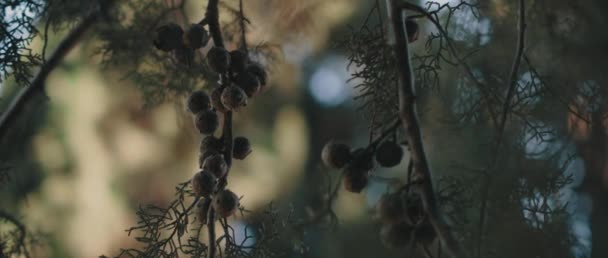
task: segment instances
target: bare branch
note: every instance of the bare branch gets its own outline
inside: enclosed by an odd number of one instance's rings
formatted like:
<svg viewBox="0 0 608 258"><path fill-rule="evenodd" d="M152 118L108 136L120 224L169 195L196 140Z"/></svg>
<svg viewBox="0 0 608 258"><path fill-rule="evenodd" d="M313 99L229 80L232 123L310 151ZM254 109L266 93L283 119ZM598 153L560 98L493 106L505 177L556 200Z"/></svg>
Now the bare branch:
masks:
<svg viewBox="0 0 608 258"><path fill-rule="evenodd" d="M208 257L210 258L214 258L216 254L217 247L216 246L215 222L215 213L212 207L212 205L210 205L208 210L207 219L208 236L209 240L208 249Z"/></svg>
<svg viewBox="0 0 608 258"><path fill-rule="evenodd" d="M0 139L6 135L8 129L15 121L27 103L31 101L36 94L44 92L45 83L48 76L60 63L70 50L74 48L86 32L99 20L100 14L97 10L84 18L61 42L55 51L50 57L45 64L41 66L40 70L30 85L22 89L7 108L0 118Z"/></svg>
<svg viewBox="0 0 608 258"><path fill-rule="evenodd" d="M399 1L398 6L404 9L413 11L418 13L432 22L439 32L442 37L444 38L451 55L455 58L457 62L464 70L467 75L475 84L486 100L485 102L490 113L490 117L496 127L498 125L496 113L491 104L491 100L498 101L500 97L486 87L481 81L477 79L470 65L465 61L465 57L459 56L455 46L454 45L452 39L436 17L438 13L432 13L417 5L404 1Z"/></svg>
<svg viewBox="0 0 608 258"><path fill-rule="evenodd" d="M503 104L503 108L498 135L497 142L497 149L500 145L501 141L505 128L506 122L511 105L511 101L514 96L515 91L517 84L517 76L524 52L525 44L526 18L525 17L526 13L525 8L525 0L520 0L519 2L518 41L513 63L508 82L508 90L506 98Z"/></svg>
<svg viewBox="0 0 608 258"><path fill-rule="evenodd" d="M508 114L511 108L511 101L514 95L517 84L517 76L522 59L524 55L526 22L525 15L526 15L525 8L525 0L520 0L519 2L518 41L513 63L508 82L508 90L506 98L504 102L500 123L498 129L497 141L492 159L488 169L493 168L496 164L499 154ZM484 231L484 226L486 218L486 211L487 201L491 183L492 183L492 178L488 176L484 187L482 191L481 198L479 229L479 234L477 242L477 253L478 257L481 257L481 249Z"/></svg>
<svg viewBox="0 0 608 258"><path fill-rule="evenodd" d="M440 217L440 213L433 189L431 178L431 172L425 152L415 103L416 97L413 74L409 51L407 43L408 41L404 23L405 15L400 7L400 0L390 0L389 13L393 28L395 39L394 49L397 57L397 62L399 69L399 115L404 126L405 134L407 140L410 148L414 171L413 172L417 180L421 180L420 189L420 195L422 196L424 208L428 216L430 221L441 241L446 248L447 253L452 257L460 257L462 253L460 246L452 234L450 229Z"/></svg>
<svg viewBox="0 0 608 258"><path fill-rule="evenodd" d="M246 24L245 24L247 20L244 15L243 8L243 0L239 0L239 23L241 30L241 49L242 49L246 52L248 51L247 47L246 32Z"/></svg>
<svg viewBox="0 0 608 258"><path fill-rule="evenodd" d="M216 47L224 47L224 43L219 21L219 0L209 0L204 20L208 23L211 36ZM222 140L224 141L224 157L229 171L232 163L232 149L233 145L232 122L232 111L223 112ZM208 257L213 258L216 256L217 248L216 244L215 223L215 215L212 204L210 205L208 211L207 223L209 240L208 251ZM226 187L228 172L224 177L220 179L219 186L220 190ZM221 81L228 79L221 75L220 77Z"/></svg>

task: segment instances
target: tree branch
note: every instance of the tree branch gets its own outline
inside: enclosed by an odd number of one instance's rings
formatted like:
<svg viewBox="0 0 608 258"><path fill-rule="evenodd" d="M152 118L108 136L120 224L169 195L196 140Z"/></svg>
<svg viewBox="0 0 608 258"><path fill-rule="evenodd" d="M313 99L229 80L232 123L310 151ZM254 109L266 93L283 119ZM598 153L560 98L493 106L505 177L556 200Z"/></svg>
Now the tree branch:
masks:
<svg viewBox="0 0 608 258"><path fill-rule="evenodd" d="M208 210L207 213L207 220L208 236L209 240L208 249L208 257L211 258L215 258L217 250L216 245L215 223L215 213L212 207L212 205L210 205Z"/></svg>
<svg viewBox="0 0 608 258"><path fill-rule="evenodd" d="M435 17L434 15L429 12L425 9L415 4L410 3L406 1L401 0L399 3L400 8L413 11L421 14L422 17L426 17L436 28L446 41L446 43L451 55L455 58L457 62L463 69L467 75L471 80L476 85L478 90L483 94L484 99L486 99L487 107L490 114L490 117L495 126L498 126L497 116L498 116L490 103L493 98L495 101L499 101L499 96L498 96L487 88L482 82L478 80L473 72L473 70L470 66L465 60L466 56L464 57L459 56L451 38L441 24Z"/></svg>
<svg viewBox="0 0 608 258"><path fill-rule="evenodd" d="M514 96L516 86L518 85L517 81L517 77L520 65L523 57L525 46L525 41L526 21L525 17L526 13L525 6L525 0L519 0L519 12L518 31L519 29L518 37L518 41L516 51L513 62L508 82L508 90L506 98L503 105L503 108L498 135L497 149L500 145L501 141L505 128L506 122L511 105L511 101Z"/></svg>
<svg viewBox="0 0 608 258"><path fill-rule="evenodd" d="M247 46L246 33L246 25L245 23L246 19L244 15L243 8L243 0L239 0L239 24L241 28L241 49L242 49L246 52L248 52Z"/></svg>
<svg viewBox="0 0 608 258"><path fill-rule="evenodd" d="M209 29L213 42L216 47L224 47L223 35L222 34L219 22L219 0L209 0L204 21L208 22ZM224 153L225 160L229 168L231 167L232 159L232 144L233 139L232 130L232 111L228 111L224 113L222 129L222 138L224 142ZM226 183L227 174L224 178L220 179L220 185L222 189ZM228 79L225 75L220 75L221 83Z"/></svg>
<svg viewBox="0 0 608 258"><path fill-rule="evenodd" d="M43 93L46 80L51 72L55 69L74 46L76 46L82 37L99 19L99 11L95 11L84 18L60 43L55 51L45 63L41 67L38 73L29 86L27 86L21 90L6 109L0 118L0 139L2 139L6 134L10 126L15 123L15 121L23 110L27 103L30 102L37 93Z"/></svg>
<svg viewBox="0 0 608 258"><path fill-rule="evenodd" d="M415 177L422 182L419 187L420 193L426 213L440 240L446 248L448 254L452 257L460 257L461 252L459 244L453 236L449 227L440 217L440 213L433 189L431 178L431 172L423 145L421 131L415 103L415 87L413 74L409 51L407 43L408 41L404 23L405 15L400 7L399 0L388 0L389 18L391 20L394 33L395 43L394 48L397 59L399 75L399 115L404 126L405 135L410 147Z"/></svg>
<svg viewBox="0 0 608 258"><path fill-rule="evenodd" d="M219 0L209 0L204 20L207 22L211 36L216 47L224 47L223 35L222 34L219 22ZM229 171L232 163L233 134L232 133L232 111L228 111L223 114L222 136L221 138L224 142L224 157ZM215 228L215 213L212 205L210 205L207 214L207 224L209 241L208 248L208 258L214 258L217 252ZM220 179L218 189L220 190L224 189L227 184L227 180L228 172L224 177ZM220 75L221 84L228 79L225 75Z"/></svg>
<svg viewBox="0 0 608 258"><path fill-rule="evenodd" d="M25 225L22 223L15 217L6 211L0 210L0 220L4 219L5 220L11 223L15 226L16 226L20 233L20 234L16 241L15 245L16 245L18 249L22 248L24 253L25 257L29 257L29 253L26 248L25 244L25 240L27 233Z"/></svg>
<svg viewBox="0 0 608 258"><path fill-rule="evenodd" d="M501 146L506 125L506 121L511 107L511 101L514 95L517 84L517 77L519 69L524 53L525 45L526 17L525 0L519 0L519 11L518 30L519 30L516 50L507 86L508 86L508 90L506 98L504 102L500 121L498 129L497 140L492 159L488 169L492 168L496 165ZM477 256L481 258L481 250L483 238L485 221L486 221L486 213L487 201L491 182L492 184L492 178L488 176L485 185L482 190L481 198L481 204L479 213L480 217L479 228L478 227L479 235L477 241Z"/></svg>
<svg viewBox="0 0 608 258"><path fill-rule="evenodd" d="M219 4L219 0L209 0L206 12L205 19L208 23L209 29L211 35L215 46L220 47L224 47L223 37L221 31L219 23L219 10L218 6Z"/></svg>

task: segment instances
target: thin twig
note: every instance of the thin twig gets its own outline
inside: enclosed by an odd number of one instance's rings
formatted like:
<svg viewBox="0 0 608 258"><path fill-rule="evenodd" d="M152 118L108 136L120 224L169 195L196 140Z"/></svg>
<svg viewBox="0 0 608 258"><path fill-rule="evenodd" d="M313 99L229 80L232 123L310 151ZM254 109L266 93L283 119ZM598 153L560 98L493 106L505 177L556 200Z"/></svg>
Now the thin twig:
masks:
<svg viewBox="0 0 608 258"><path fill-rule="evenodd" d="M517 77L520 66L524 52L525 46L525 41L526 21L525 16L526 12L525 7L525 0L519 0L519 12L518 31L519 29L518 38L516 52L514 58L508 82L508 90L506 98L503 104L503 109L501 117L500 124L497 141L497 147L499 147L502 140L501 141L505 128L506 122L511 105L511 101L514 96L515 90L518 84Z"/></svg>
<svg viewBox="0 0 608 258"><path fill-rule="evenodd" d="M46 51L48 44L49 33L48 35L49 28L52 20L52 14L49 13L49 16L45 24L44 33L44 40L41 57L42 59L43 64L46 63ZM47 2L47 10L49 10L51 6L53 1L51 0Z"/></svg>
<svg viewBox="0 0 608 258"><path fill-rule="evenodd" d="M206 12L205 19L208 22L210 34L211 34L215 47L224 47L224 43L222 34L219 22L219 7L218 9L219 0L209 0Z"/></svg>
<svg viewBox="0 0 608 258"><path fill-rule="evenodd" d="M389 0L389 17L392 23L395 41L394 49L397 59L399 75L399 115L403 124L406 138L410 147L412 160L414 169L413 173L416 179L423 180L419 187L420 193L425 211L440 240L442 241L446 248L447 253L452 257L459 257L462 253L460 246L452 234L450 229L440 217L440 214L433 189L431 178L431 172L424 149L415 100L416 99L414 79L408 46L408 40L404 25L405 15L399 5L399 0Z"/></svg>
<svg viewBox="0 0 608 258"><path fill-rule="evenodd" d="M420 6L401 0L399 3L399 7L405 9L417 12L428 19L436 28L443 37L444 38L452 56L456 59L457 63L463 68L469 78L474 82L476 86L484 96L485 99L489 100L494 97L494 100L500 100L493 92L489 91L481 81L477 79L472 69L469 64L465 61L465 57L461 57L455 47L452 39L435 16ZM498 126L498 122L496 117L495 112L491 105L491 101L486 101L488 109L491 118L495 126Z"/></svg>
<svg viewBox="0 0 608 258"><path fill-rule="evenodd" d="M216 249L217 251L216 244L215 223L215 213L212 207L212 205L208 206L210 207L207 212L207 224L209 241L208 248L208 257L211 258L215 258L216 254Z"/></svg>
<svg viewBox="0 0 608 258"><path fill-rule="evenodd" d="M525 45L526 17L525 0L520 0L519 3L518 38L516 50L513 63L508 82L508 90L506 98L504 102L502 114L498 130L497 140L492 160L488 169L492 168L496 165L499 154L508 115L511 106L510 102L514 95L515 90L518 84L517 81L517 76L524 53ZM477 248L477 257L481 257L481 248L483 240L484 228L486 217L486 211L487 201L491 182L492 184L492 177L487 176L486 184L482 190L480 211L480 219L478 231Z"/></svg>
<svg viewBox="0 0 608 258"><path fill-rule="evenodd" d="M25 244L25 240L27 232L26 229L25 225L21 222L15 217L7 212L2 210L0 210L0 220L3 219L13 224L18 229L20 233L18 238L15 244L16 244L17 248L21 249L22 247L25 257L30 257L29 253L26 248Z"/></svg>
<svg viewBox="0 0 608 258"><path fill-rule="evenodd" d="M429 250L428 246L424 245L422 245L422 249L424 253L427 258L433 258L433 256L430 250Z"/></svg>
<svg viewBox="0 0 608 258"><path fill-rule="evenodd" d="M337 218L335 213L333 210L333 205L338 195L339 190L342 184L342 178L344 177L344 173L341 173L339 178L336 181L332 188L331 184L328 185L329 191L329 195L322 209L318 211L316 211L314 215L310 218L295 225L295 228L302 229L313 224L319 223L321 220L327 216L329 216L331 221L330 225L335 225Z"/></svg>
<svg viewBox="0 0 608 258"><path fill-rule="evenodd" d="M241 28L241 49L242 49L246 52L248 52L246 36L246 25L245 23L246 19L244 15L243 8L243 0L239 0L239 24Z"/></svg>
<svg viewBox="0 0 608 258"><path fill-rule="evenodd" d="M38 73L30 85L22 89L7 108L0 118L0 139L6 135L10 126L14 124L19 115L23 110L27 103L30 102L37 93L44 93L45 82L49 75L60 63L70 50L74 48L83 36L99 19L99 12L95 11L87 16L62 40L55 51L46 62L41 67Z"/></svg>
<svg viewBox="0 0 608 258"><path fill-rule="evenodd" d="M385 138L394 133L396 129L400 126L402 122L400 119L396 119L391 125L389 128L382 132L380 136L379 136L368 145L367 149L369 152L373 152L376 148L378 144L384 140Z"/></svg>

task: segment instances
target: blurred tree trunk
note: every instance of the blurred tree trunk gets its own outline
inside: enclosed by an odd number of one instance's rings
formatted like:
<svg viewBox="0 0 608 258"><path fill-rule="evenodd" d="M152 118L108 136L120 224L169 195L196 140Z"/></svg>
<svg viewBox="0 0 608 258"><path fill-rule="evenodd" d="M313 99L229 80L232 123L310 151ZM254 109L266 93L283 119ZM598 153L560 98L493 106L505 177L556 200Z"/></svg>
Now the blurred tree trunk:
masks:
<svg viewBox="0 0 608 258"><path fill-rule="evenodd" d="M587 139L577 143L579 152L584 162L586 171L585 178L582 190L590 195L593 203L590 220L590 226L592 234L592 243L591 258L603 258L608 257L608 246L605 241L608 240L608 166L607 157L608 159L608 135L604 123L606 119L601 119L605 114L601 112L593 112L590 128Z"/></svg>

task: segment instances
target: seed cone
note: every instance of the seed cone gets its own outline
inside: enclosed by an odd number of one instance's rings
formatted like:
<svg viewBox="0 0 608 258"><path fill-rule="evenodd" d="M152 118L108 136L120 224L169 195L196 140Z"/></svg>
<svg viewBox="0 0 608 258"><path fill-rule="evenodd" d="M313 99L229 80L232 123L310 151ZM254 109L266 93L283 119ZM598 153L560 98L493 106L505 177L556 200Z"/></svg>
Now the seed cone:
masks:
<svg viewBox="0 0 608 258"><path fill-rule="evenodd" d="M268 75L265 69L261 64L256 62L251 62L253 63L248 64L246 68L246 71L256 76L262 87L266 86L268 81Z"/></svg>
<svg viewBox="0 0 608 258"><path fill-rule="evenodd" d="M322 151L322 159L325 165L329 166L328 167L336 169L344 167L347 163L351 161L352 157L349 145L333 142L335 141L329 141L324 147Z"/></svg>
<svg viewBox="0 0 608 258"><path fill-rule="evenodd" d="M235 83L246 93L247 97L251 98L252 97L259 91L261 86L259 81L257 77L251 73L247 72L243 72L238 74L235 79Z"/></svg>
<svg viewBox="0 0 608 258"><path fill-rule="evenodd" d="M175 23L169 23L156 28L156 36L153 42L154 46L158 49L167 52L174 50L183 45L181 41L183 32L181 27Z"/></svg>
<svg viewBox="0 0 608 258"><path fill-rule="evenodd" d="M403 156L403 152L402 148L398 144L394 142L386 141L381 144L376 151L376 160L381 166L386 167L393 167L397 165L401 162Z"/></svg>
<svg viewBox="0 0 608 258"><path fill-rule="evenodd" d="M206 159L212 156L221 155L222 155L222 153L217 151L209 150L210 151L206 151L199 154L199 168L201 168L202 169Z"/></svg>
<svg viewBox="0 0 608 258"><path fill-rule="evenodd" d="M209 39L209 35L205 28L202 25L198 24L191 24L187 31L186 32L183 37L184 44L188 46L189 48L196 49L200 48L204 46L208 43Z"/></svg>
<svg viewBox="0 0 608 258"><path fill-rule="evenodd" d="M221 47L212 47L207 54L207 62L210 68L216 73L223 74L227 72L230 66L230 55L228 51Z"/></svg>
<svg viewBox="0 0 608 258"><path fill-rule="evenodd" d="M230 190L226 189L218 193L214 196L213 205L214 210L219 216L224 218L233 215L239 207L239 199L237 195Z"/></svg>
<svg viewBox="0 0 608 258"><path fill-rule="evenodd" d="M211 108L211 100L209 96L202 90L196 90L190 94L187 100L187 107L190 112L194 114L198 113L202 111L207 110Z"/></svg>
<svg viewBox="0 0 608 258"><path fill-rule="evenodd" d="M219 154L220 155L213 155L206 158L203 163L202 168L203 170L208 171L214 174L217 178L221 178L225 176L228 170L228 167L223 155Z"/></svg>
<svg viewBox="0 0 608 258"><path fill-rule="evenodd" d="M223 150L223 142L218 138L214 136L210 135L202 139L200 146L199 163L199 167L202 168L205 160L206 159L211 156L218 155L220 155Z"/></svg>
<svg viewBox="0 0 608 258"><path fill-rule="evenodd" d="M224 107L229 110L233 111L237 111L241 108L247 106L247 96L245 92L240 88L236 86L227 86L223 91L221 97L221 102Z"/></svg>
<svg viewBox="0 0 608 258"><path fill-rule="evenodd" d="M200 152L203 153L209 151L214 151L219 152L223 149L223 145L222 140L214 136L210 135L203 138L200 145Z"/></svg>
<svg viewBox="0 0 608 258"><path fill-rule="evenodd" d="M217 179L215 175L207 171L203 170L195 174L191 180L193 192L194 192L196 196L200 196L207 197L211 195L216 189Z"/></svg>
<svg viewBox="0 0 608 258"><path fill-rule="evenodd" d="M195 119L195 125L198 130L201 134L212 134L218 128L219 124L219 118L215 111L209 110L204 110L196 114Z"/></svg>
<svg viewBox="0 0 608 258"><path fill-rule="evenodd" d="M234 139L233 150L233 157L236 159L242 160L244 159L252 152L251 145L248 139L244 137L237 137Z"/></svg>
<svg viewBox="0 0 608 258"><path fill-rule="evenodd" d="M238 49L230 52L230 56L231 62L230 67L231 71L235 73L239 73L243 72L246 68L249 62L249 58L246 52L242 50Z"/></svg>
<svg viewBox="0 0 608 258"><path fill-rule="evenodd" d="M228 111L228 110L222 103L221 97L224 89L224 87L217 87L212 91L211 100L212 105L215 109L216 111L224 113Z"/></svg>

